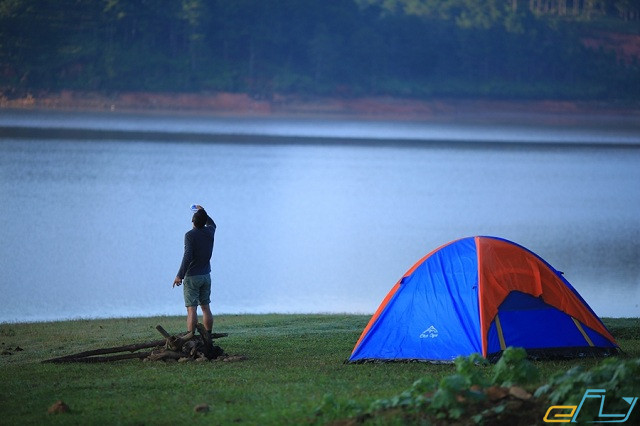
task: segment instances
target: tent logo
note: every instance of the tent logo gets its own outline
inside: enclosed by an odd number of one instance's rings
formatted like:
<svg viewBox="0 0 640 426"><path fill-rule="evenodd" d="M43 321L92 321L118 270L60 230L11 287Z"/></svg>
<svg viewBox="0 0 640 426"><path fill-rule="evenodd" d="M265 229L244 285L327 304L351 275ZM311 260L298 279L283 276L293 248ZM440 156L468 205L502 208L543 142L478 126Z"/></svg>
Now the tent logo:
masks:
<svg viewBox="0 0 640 426"><path fill-rule="evenodd" d="M434 338L438 337L438 331L434 326L430 326L430 327L423 331L419 337L422 338Z"/></svg>

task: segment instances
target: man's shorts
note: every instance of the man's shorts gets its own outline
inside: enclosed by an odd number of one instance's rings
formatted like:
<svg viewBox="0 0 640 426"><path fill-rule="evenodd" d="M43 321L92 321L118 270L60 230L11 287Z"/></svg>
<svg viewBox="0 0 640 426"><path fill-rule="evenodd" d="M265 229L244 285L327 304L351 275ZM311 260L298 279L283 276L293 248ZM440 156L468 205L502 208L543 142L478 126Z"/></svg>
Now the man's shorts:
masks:
<svg viewBox="0 0 640 426"><path fill-rule="evenodd" d="M211 281L210 274L203 275L189 276L183 278L183 289L185 304L186 307L191 307L199 305L206 305L210 304Z"/></svg>

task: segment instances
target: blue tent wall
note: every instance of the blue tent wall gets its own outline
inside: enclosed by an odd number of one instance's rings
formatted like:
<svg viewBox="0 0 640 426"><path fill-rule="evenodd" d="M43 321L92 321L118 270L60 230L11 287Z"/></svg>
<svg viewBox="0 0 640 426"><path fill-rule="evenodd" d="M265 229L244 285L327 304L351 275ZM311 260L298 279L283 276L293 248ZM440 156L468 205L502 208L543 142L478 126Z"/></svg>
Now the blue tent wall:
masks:
<svg viewBox="0 0 640 426"><path fill-rule="evenodd" d="M442 248L426 259L416 268L412 274L403 278L399 288L361 342L351 355L350 361L373 359L381 360L416 359L451 360L463 353L481 352L481 342L479 334L478 290L477 262L476 247L473 238L468 238Z"/></svg>

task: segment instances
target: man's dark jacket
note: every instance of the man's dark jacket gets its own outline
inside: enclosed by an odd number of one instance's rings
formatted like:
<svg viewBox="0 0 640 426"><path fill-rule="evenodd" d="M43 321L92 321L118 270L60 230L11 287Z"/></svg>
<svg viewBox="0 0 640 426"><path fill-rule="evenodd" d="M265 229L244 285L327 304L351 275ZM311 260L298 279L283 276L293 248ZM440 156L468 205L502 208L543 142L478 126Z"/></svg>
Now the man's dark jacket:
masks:
<svg viewBox="0 0 640 426"><path fill-rule="evenodd" d="M184 243L184 253L181 265L177 276L182 279L187 276L204 275L210 273L211 270L210 261L214 244L214 236L216 228L215 222L207 215L207 221L205 226L201 228L194 228L190 230L185 234Z"/></svg>

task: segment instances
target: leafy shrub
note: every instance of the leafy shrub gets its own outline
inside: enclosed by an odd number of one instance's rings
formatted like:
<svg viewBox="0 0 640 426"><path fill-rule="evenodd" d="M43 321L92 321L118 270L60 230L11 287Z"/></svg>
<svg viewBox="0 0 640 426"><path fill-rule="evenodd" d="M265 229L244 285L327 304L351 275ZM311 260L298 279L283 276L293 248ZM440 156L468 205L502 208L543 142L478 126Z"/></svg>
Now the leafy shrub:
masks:
<svg viewBox="0 0 640 426"><path fill-rule="evenodd" d="M493 374L492 384L503 386L512 386L516 384L522 384L535 383L539 378L539 370L532 363L527 360L527 352L522 348L510 348L506 349L499 360L495 365L493 369Z"/></svg>
<svg viewBox="0 0 640 426"><path fill-rule="evenodd" d="M612 402L605 407L605 413L626 413L630 407L623 397L640 396L640 359L627 360L615 358L607 359L589 370L580 365L553 376L548 383L538 388L534 397L528 403L529 413L523 413L506 398L489 398L489 394L496 391L509 393L518 385L531 385L539 382L540 370L528 360L525 349L509 347L505 350L497 363L491 366L479 353L466 357L459 357L455 359L456 372L437 381L429 377L424 377L414 382L410 388L393 397L375 400L368 407L351 400L346 403L337 402L332 395L326 395L322 403L316 410L316 415L324 420L351 417L362 421L379 416L401 416L403 421L442 420L465 420L463 424L473 423L478 424L498 422L518 423L520 419L541 423L546 410L551 405L578 405L587 389L606 389L606 400ZM580 421L594 419L598 414L599 408L586 403L580 414ZM640 410L629 420L638 420Z"/></svg>

